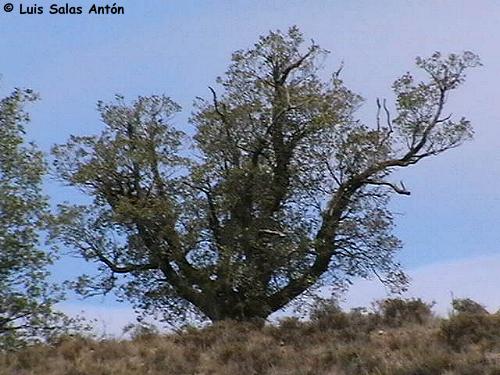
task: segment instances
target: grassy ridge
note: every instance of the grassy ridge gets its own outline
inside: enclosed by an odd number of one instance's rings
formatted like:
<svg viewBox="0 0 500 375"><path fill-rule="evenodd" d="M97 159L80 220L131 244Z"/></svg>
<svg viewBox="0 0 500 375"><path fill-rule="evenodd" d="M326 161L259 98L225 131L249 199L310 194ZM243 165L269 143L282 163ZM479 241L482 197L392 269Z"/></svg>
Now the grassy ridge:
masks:
<svg viewBox="0 0 500 375"><path fill-rule="evenodd" d="M16 352L0 354L0 375L43 375L132 375L207 374L220 375L249 374L290 375L352 375L356 374L391 375L427 375L436 374L459 375L500 375L500 314L490 314L479 305L469 300L454 301L454 312L447 320L433 317L429 306L419 300L405 300L393 299L380 302L374 312L358 311L344 312L332 305L326 305L315 311L309 322L300 322L295 319L287 319L275 326L262 326L248 323L224 322L202 329L187 329L181 333L162 335L143 329L135 329L132 340L96 339L81 337L61 337L51 343L33 346Z"/></svg>

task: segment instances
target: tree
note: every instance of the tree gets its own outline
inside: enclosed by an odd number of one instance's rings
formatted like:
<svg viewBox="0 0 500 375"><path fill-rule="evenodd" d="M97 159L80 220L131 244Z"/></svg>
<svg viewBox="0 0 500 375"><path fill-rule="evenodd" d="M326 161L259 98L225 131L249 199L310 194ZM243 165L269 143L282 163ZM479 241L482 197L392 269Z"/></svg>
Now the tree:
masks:
<svg viewBox="0 0 500 375"><path fill-rule="evenodd" d="M48 284L46 266L52 262L52 256L38 247L39 231L42 227L47 208L47 201L41 191L42 178L46 168L42 153L32 144L26 144L23 139L24 133L24 125L30 120L23 108L25 103L34 101L38 97L30 90L16 90L8 96L0 100L0 317L0 348L12 348L20 344L40 338L54 332L61 315L54 312L53 305L58 299L54 289Z"/></svg>
<svg viewBox="0 0 500 375"><path fill-rule="evenodd" d="M188 137L171 125L173 115L181 108L166 96L141 97L129 106L120 96L115 103L98 105L105 127L98 136L75 136L53 150L57 174L65 183L79 188L93 198L93 204L61 207L60 223L54 234L88 260L99 263L100 276L82 277L77 285L82 293L107 292L115 288L141 310L162 312L170 319L173 313L192 311L212 320L265 318L305 293L325 284L349 283L354 276L369 277L375 275L388 285L404 285L405 278L393 256L401 245L391 232L394 220L386 205L392 193L408 195L406 187L388 180L392 172L456 147L472 137L471 124L465 119L454 120L443 111L448 95L463 82L466 69L480 65L478 57L470 52L443 57L437 52L428 59L417 59L417 64L429 77L420 83L408 72L394 83L396 115L392 119L386 101L379 101L375 125L369 127L353 117L363 99L345 87L338 71L328 80L321 79L319 65L327 52L313 42L305 48L302 34L294 27L286 33L272 32L262 38L249 50L235 52L225 76L217 80L222 93L210 88L211 98L197 100L191 122L195 127L191 151L184 150Z"/></svg>

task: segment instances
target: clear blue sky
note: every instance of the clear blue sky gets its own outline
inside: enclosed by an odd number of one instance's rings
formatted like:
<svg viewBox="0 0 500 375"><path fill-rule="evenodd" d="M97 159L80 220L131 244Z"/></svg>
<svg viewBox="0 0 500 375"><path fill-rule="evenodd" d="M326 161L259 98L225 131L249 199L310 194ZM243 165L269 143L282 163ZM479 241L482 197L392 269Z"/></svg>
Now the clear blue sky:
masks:
<svg viewBox="0 0 500 375"><path fill-rule="evenodd" d="M500 113L499 109L500 87L500 3L496 1L346 1L269 1L207 1L123 0L116 3L126 8L126 14L113 16L79 15L32 15L6 14L0 9L1 93L6 93L14 87L31 87L41 94L43 100L30 107L33 118L28 135L47 151L53 143L63 143L69 135L95 133L101 128L95 107L97 99L110 100L116 92L130 99L138 95L165 93L184 106L184 113L176 118L177 125L188 131L187 119L194 96L208 96L207 87L226 69L232 51L251 46L258 36L272 29L284 29L297 24L305 34L332 52L325 65L326 71L333 71L344 60L344 78L348 85L368 100L359 115L366 121L372 121L375 113L374 101L377 96L391 98L390 85L397 76L414 68L414 57L430 55L434 51L451 52L471 50L481 55L484 67L471 72L467 84L450 99L450 111L457 115L465 115L472 120L476 130L475 140L438 158L427 161L400 175L413 193L411 197L396 197L393 206L397 213L398 234L405 244L399 258L408 269L463 260L498 256L500 245L500 232L497 228L500 221ZM77 195L51 181L47 186L47 192L58 200L71 199ZM80 261L63 259L64 275L73 267L83 267ZM73 0L69 4L89 6L90 0ZM36 4L48 6L51 2L40 0Z"/></svg>

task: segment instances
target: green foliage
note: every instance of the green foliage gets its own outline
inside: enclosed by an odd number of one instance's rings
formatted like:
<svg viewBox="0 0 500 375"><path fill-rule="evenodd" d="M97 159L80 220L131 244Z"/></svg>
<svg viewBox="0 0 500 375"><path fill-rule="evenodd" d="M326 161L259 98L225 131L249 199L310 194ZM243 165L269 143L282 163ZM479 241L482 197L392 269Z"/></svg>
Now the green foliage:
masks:
<svg viewBox="0 0 500 375"><path fill-rule="evenodd" d="M12 94L0 100L0 318L0 349L13 349L22 344L55 334L60 326L62 315L55 313L52 308L53 304L59 300L59 292L46 282L47 273L46 266L52 262L52 255L38 248L39 231L43 226L47 203L41 191L42 178L45 172L45 165L42 154L35 146L24 142L24 126L29 120L29 115L23 110L24 105L38 98L31 90L15 90Z"/></svg>
<svg viewBox="0 0 500 375"><path fill-rule="evenodd" d="M393 193L408 195L406 188L390 181L391 173L459 145L471 138L472 128L466 119L455 120L445 114L445 100L464 80L466 69L480 65L478 58L470 52L444 57L437 53L427 59L418 59L417 64L427 75L423 82L408 73L394 83L396 113L392 116L385 101L379 102L375 124L364 124L353 116L362 102L361 97L347 88L336 71L328 80L322 78L320 67L328 52L314 43L307 45L295 26L285 33L278 31L259 38L252 49L236 51L224 76L217 80L219 92L211 88L211 98L197 100L190 120L196 131L191 139L172 125L173 117L181 108L166 96L141 97L129 105L120 97L112 104L98 103L105 130L94 136L72 136L67 143L54 147L55 168L62 181L82 190L94 199L91 205L60 207L59 221L54 223L52 235L75 250L85 259L99 264L99 275L83 276L75 286L85 295L116 290L123 299L131 300L139 310L159 315L170 322L190 314L214 321L225 319L249 320L265 318L307 292L312 293L323 284L342 288L355 277L376 277L395 289L404 287L406 279L394 257L401 244L392 233L393 219L388 203Z"/></svg>

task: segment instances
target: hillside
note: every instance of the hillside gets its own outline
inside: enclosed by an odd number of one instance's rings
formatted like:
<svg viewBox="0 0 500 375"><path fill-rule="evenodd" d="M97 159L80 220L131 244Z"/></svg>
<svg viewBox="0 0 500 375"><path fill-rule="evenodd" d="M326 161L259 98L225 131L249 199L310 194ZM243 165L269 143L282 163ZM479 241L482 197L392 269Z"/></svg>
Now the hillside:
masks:
<svg viewBox="0 0 500 375"><path fill-rule="evenodd" d="M430 307L419 300L406 301L394 299L381 302L373 312L361 310L343 312L334 306L325 306L314 313L309 322L300 322L295 319L284 320L278 325L259 326L255 324L232 322L221 323L202 329L189 328L179 333L162 335L146 329L137 328L133 331L131 340L99 339L80 336L59 338L50 344L39 344L20 351L0 354L0 375L93 375L116 374L125 375L214 374L221 375L244 374L295 375L352 375L356 374L413 375L445 374L449 375L500 374L500 315L487 313L481 306L469 300L455 300L454 313L447 319L435 318L430 311Z"/></svg>

